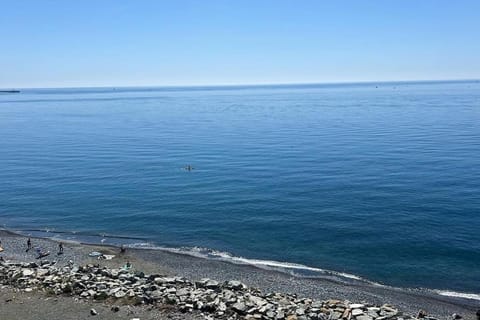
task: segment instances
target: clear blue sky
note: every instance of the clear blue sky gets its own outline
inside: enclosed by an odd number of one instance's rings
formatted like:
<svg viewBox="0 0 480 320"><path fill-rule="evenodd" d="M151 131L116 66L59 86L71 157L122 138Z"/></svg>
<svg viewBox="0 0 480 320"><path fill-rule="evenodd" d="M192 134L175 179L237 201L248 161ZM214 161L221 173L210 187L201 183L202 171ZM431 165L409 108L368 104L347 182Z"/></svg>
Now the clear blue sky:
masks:
<svg viewBox="0 0 480 320"><path fill-rule="evenodd" d="M379 0L375 1L319 0L204 0L136 1L132 0L30 1L0 1L0 87L130 86L135 85L185 85L330 82L358 81L480 78L480 0Z"/></svg>

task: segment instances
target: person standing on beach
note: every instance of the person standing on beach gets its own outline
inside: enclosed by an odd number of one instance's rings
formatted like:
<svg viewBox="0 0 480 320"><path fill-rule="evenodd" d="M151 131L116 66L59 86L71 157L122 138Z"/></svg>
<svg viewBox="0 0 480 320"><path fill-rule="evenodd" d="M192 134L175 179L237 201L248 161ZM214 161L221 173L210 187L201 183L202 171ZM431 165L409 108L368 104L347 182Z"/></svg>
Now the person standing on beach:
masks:
<svg viewBox="0 0 480 320"><path fill-rule="evenodd" d="M32 239L28 238L27 243L27 251L26 249L27 253L32 247L31 240Z"/></svg>
<svg viewBox="0 0 480 320"><path fill-rule="evenodd" d="M62 242L60 242L58 246L59 250L58 254L63 254L64 250L64 247Z"/></svg>

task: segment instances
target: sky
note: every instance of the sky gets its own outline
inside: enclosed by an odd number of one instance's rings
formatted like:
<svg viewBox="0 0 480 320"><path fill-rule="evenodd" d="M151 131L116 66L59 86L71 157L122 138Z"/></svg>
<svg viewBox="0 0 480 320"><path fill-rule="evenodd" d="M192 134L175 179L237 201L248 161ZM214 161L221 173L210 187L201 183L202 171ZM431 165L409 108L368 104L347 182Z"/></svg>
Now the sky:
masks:
<svg viewBox="0 0 480 320"><path fill-rule="evenodd" d="M111 0L54 1L0 0L0 88L54 87L209 85L297 83L319 83L373 81L470 79L480 79L480 0L332 0L328 1L312 0Z"/></svg>

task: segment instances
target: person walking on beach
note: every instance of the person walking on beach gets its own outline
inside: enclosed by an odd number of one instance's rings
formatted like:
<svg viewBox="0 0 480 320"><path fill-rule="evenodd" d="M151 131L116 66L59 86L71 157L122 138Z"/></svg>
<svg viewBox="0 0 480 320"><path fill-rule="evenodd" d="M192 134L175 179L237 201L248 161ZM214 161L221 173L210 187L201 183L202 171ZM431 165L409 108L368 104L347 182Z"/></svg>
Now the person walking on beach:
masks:
<svg viewBox="0 0 480 320"><path fill-rule="evenodd" d="M28 252L32 247L31 240L32 239L28 238L27 243L27 248L26 252Z"/></svg>
<svg viewBox="0 0 480 320"><path fill-rule="evenodd" d="M63 254L64 250L64 247L62 242L61 241L58 245L59 250L58 254L61 255L59 254Z"/></svg>

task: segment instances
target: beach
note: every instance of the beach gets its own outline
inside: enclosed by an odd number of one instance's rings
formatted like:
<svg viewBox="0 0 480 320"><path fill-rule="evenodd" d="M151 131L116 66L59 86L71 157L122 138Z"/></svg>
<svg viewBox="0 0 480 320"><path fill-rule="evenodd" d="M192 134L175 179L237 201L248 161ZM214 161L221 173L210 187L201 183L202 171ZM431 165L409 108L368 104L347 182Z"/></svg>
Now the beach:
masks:
<svg viewBox="0 0 480 320"><path fill-rule="evenodd" d="M128 262L133 266L131 271L181 277L195 281L204 278L214 279L219 282L238 280L250 287L258 288L263 292L278 292L318 300L336 299L356 303L366 303L378 305L388 304L397 307L403 314L416 316L420 310L426 311L429 316L441 319L450 319L454 313L466 319L475 319L475 313L479 305L477 300L465 299L442 296L426 290L405 290L375 285L338 281L327 279L296 277L284 272L262 269L254 266L236 264L200 258L189 255L157 250L127 248L123 255L118 247L82 244L71 242L64 243L64 254L57 256L58 242L48 239L32 238L32 245L50 253L45 259L57 262L56 267L69 264L80 265L93 264L109 268L120 268ZM43 308L54 309L60 304L50 297L45 298L42 292L17 293L10 288L2 290L2 302L0 310L4 315L22 315L22 319L29 319L28 313L38 319L38 312ZM0 231L0 237L5 251L0 254L6 261L25 262L36 262L34 250L25 253L27 237L7 231ZM91 308L100 309L106 320L110 316L119 317L119 314L111 316L110 306L97 302L87 301L77 304L78 297L60 296L54 298L61 301L60 305L67 306L71 303L79 308L69 309L72 320L76 316L81 318L86 316ZM135 312L142 315L142 319L180 316L185 319L186 315L171 307L162 311L157 308L132 306ZM116 255L112 260L101 260L88 254L96 250L107 255ZM193 312L188 313L188 317L202 316ZM55 311L59 318L66 319L62 313ZM10 296L17 296L6 304ZM45 319L54 319L50 313Z"/></svg>

